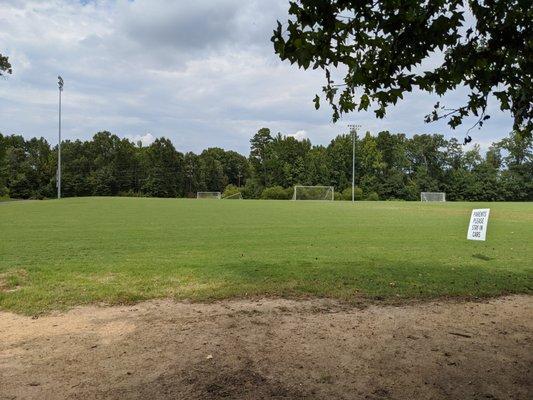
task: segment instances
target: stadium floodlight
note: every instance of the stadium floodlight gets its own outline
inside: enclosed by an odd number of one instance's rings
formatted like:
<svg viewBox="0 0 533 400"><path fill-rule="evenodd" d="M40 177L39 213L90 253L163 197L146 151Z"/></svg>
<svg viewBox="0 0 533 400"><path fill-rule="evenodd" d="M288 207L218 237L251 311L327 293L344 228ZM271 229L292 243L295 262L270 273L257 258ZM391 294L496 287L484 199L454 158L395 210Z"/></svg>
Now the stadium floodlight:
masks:
<svg viewBox="0 0 533 400"><path fill-rule="evenodd" d="M59 99L59 113L58 136L58 152L57 187L57 198L60 199L61 197L61 94L63 90L64 81L62 77L58 76Z"/></svg>
<svg viewBox="0 0 533 400"><path fill-rule="evenodd" d="M197 192L197 199L221 199L221 192Z"/></svg>
<svg viewBox="0 0 533 400"><path fill-rule="evenodd" d="M239 192L221 198L224 199L231 199L242 200L243 198L241 193Z"/></svg>
<svg viewBox="0 0 533 400"><path fill-rule="evenodd" d="M444 202L446 201L446 197L444 192L421 192L421 201L424 202Z"/></svg>
<svg viewBox="0 0 533 400"><path fill-rule="evenodd" d="M296 185L294 187L294 191L292 200L321 200L334 201L334 186L319 186L321 185L314 186L310 186Z"/></svg>
<svg viewBox="0 0 533 400"><path fill-rule="evenodd" d="M362 125L354 124L349 124L348 126L352 135L352 202L356 201L355 200L355 148L355 139L357 131L361 126Z"/></svg>

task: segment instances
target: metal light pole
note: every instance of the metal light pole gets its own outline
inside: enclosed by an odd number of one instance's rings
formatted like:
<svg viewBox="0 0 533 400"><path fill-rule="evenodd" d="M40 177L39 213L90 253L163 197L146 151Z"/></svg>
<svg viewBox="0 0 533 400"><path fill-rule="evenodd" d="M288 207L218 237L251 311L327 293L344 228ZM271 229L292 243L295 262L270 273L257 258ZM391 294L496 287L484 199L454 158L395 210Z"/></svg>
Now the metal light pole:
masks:
<svg viewBox="0 0 533 400"><path fill-rule="evenodd" d="M58 152L58 159L57 182L57 198L60 199L61 197L61 94L63 90L63 86L64 82L61 76L58 76L59 98L59 129Z"/></svg>
<svg viewBox="0 0 533 400"><path fill-rule="evenodd" d="M352 135L352 201L353 203L355 201L354 197L355 179L355 140L357 129L358 129L362 126L361 125L353 124L349 124L348 126Z"/></svg>

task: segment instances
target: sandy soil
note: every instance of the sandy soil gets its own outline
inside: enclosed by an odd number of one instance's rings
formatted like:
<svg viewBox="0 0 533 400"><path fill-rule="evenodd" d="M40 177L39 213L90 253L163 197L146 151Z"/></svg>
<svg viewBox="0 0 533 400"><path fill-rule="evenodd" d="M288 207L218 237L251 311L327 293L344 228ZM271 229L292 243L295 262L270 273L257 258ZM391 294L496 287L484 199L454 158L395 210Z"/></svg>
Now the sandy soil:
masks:
<svg viewBox="0 0 533 400"><path fill-rule="evenodd" d="M326 300L291 301L287 300L229 301L210 304L192 304L169 301L152 301L128 307L85 307L36 319L8 313L0 313L0 399L391 399L530 399L533 392L533 296L513 296L482 302L443 302L398 306L370 306L363 309Z"/></svg>

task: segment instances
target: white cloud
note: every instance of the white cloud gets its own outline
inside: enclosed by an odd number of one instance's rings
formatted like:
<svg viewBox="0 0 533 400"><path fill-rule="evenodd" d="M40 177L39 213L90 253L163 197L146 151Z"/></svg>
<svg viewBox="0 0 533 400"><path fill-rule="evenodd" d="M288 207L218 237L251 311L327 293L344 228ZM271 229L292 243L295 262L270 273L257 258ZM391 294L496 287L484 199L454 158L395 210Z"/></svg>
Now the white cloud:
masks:
<svg viewBox="0 0 533 400"><path fill-rule="evenodd" d="M148 146L153 143L156 139L151 133L147 133L143 135L136 135L134 136L130 135L126 135L126 138L132 142L132 143L136 144L140 141L143 147L144 147Z"/></svg>
<svg viewBox="0 0 533 400"><path fill-rule="evenodd" d="M296 140L301 141L308 138L307 132L304 130L300 130L295 133L288 136L294 137Z"/></svg>
<svg viewBox="0 0 533 400"><path fill-rule="evenodd" d="M80 2L69 0L0 1L0 53L9 55L15 74L0 82L0 133L20 133L27 137L42 136L55 143L57 128L57 74L66 79L63 95L63 132L66 139L85 139L102 130L108 130L122 137L145 138L148 132L155 137L168 136L180 151L199 151L208 146L231 148L246 154L249 150L249 139L260 127L269 127L274 132L296 132L297 138L308 137L315 143L326 144L337 134L346 132L348 123L361 123L363 130L415 133L442 133L461 136L467 128L453 132L443 123L425 125L422 118L431 108L436 99L430 95L412 94L388 113L385 120L376 120L371 112L348 115L336 125L331 124L331 112L326 105L316 112L311 99L321 90L325 78L320 71L304 71L279 60L273 52L270 36L278 20L287 19L288 0L219 0L176 1L156 0L104 0ZM489 141L506 135L512 125L509 117L497 111L493 103L492 117L482 131L472 134L473 138ZM464 91L450 97L449 106L464 99Z"/></svg>

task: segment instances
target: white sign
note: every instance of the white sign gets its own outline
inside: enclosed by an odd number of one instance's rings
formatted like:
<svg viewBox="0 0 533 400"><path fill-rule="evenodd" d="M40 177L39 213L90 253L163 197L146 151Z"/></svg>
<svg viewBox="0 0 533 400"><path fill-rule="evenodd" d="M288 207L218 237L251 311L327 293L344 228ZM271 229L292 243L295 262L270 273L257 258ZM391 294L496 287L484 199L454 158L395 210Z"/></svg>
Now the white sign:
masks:
<svg viewBox="0 0 533 400"><path fill-rule="evenodd" d="M490 209L473 209L472 212L469 225L467 237L468 240L478 240L485 241L490 211Z"/></svg>

